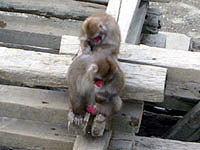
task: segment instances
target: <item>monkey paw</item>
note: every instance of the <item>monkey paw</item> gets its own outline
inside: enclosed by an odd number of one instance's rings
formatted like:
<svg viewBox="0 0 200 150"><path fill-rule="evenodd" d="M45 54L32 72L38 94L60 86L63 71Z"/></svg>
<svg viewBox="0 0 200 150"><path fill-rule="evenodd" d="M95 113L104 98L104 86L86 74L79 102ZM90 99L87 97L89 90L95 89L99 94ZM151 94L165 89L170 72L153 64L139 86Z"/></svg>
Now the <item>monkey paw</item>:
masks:
<svg viewBox="0 0 200 150"><path fill-rule="evenodd" d="M83 124L84 120L83 116L81 115L75 115L71 110L68 114L68 121L71 123L75 123L73 124L79 125Z"/></svg>
<svg viewBox="0 0 200 150"><path fill-rule="evenodd" d="M96 115L96 121L99 122L103 122L107 119L106 118L104 115L100 114L97 114L99 115Z"/></svg>

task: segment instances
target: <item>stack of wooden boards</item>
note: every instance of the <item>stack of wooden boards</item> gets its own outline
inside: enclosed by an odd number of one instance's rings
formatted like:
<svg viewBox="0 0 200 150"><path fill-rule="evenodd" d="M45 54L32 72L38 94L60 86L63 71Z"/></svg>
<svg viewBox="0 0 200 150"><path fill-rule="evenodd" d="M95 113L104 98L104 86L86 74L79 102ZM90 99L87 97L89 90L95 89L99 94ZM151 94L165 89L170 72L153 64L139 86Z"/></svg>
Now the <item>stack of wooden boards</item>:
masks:
<svg viewBox="0 0 200 150"><path fill-rule="evenodd" d="M1 5L0 20L4 25L0 32L1 36L0 41L0 77L5 83L12 82L7 85L0 85L0 145L6 146L12 149L24 149L33 150L37 149L58 150L87 150L100 150L107 149L114 150L118 149L123 150L131 150L136 142L136 149L141 149L144 142L153 140L149 138L134 137L138 131L142 117L144 101L159 104L165 107L172 106L176 109L176 103L182 100L182 96L188 103L192 98L185 93L183 97L184 92L190 91L190 88L186 90L180 87L185 86L199 85L200 81L197 77L200 75L200 54L186 51L131 45L139 43L142 27L147 9L148 3L144 2L129 0L109 0L107 8L103 5L91 3L73 1L61 2L47 0L35 2L34 0L21 2L11 1L0 1ZM104 136L100 138L95 138L70 135L67 129L67 114L69 107L67 100L67 91L57 88L67 88L67 70L72 61L73 56L79 48L79 42L77 36L82 21L91 14L105 11L105 8L107 13L113 15L119 24L122 34L122 43L120 51L120 65L125 74L126 80L126 86L122 96L124 100L124 106L121 112L112 119L112 132L105 132ZM36 88L37 87L48 87L55 90L48 90ZM169 91L174 89L181 90L182 94ZM14 11L19 13L5 12L7 11ZM190 143L191 147L198 145ZM23 85L23 87L10 85ZM198 102L198 98L193 100ZM170 101L173 96L173 102ZM181 146L185 143L179 143ZM158 147L155 145L154 150Z"/></svg>

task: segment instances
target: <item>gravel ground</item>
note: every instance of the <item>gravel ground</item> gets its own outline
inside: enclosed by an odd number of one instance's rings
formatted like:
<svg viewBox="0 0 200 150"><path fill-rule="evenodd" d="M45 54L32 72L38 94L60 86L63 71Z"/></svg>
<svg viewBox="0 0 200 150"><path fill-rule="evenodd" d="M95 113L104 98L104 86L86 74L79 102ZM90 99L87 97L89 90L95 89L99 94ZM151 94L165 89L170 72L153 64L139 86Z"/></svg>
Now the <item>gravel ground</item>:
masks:
<svg viewBox="0 0 200 150"><path fill-rule="evenodd" d="M193 38L194 43L192 48L196 50L200 51L200 0L171 0L171 2L169 3L150 3L150 7L157 8L159 8L163 14L162 27L161 31L173 32L186 34L188 36Z"/></svg>

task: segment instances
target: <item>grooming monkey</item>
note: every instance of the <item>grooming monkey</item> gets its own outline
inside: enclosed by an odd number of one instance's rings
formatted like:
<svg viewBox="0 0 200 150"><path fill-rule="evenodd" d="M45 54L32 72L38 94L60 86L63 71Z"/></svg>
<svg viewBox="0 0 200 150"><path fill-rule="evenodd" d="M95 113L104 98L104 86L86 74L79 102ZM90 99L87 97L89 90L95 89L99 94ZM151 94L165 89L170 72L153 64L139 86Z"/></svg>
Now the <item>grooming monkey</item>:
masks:
<svg viewBox="0 0 200 150"><path fill-rule="evenodd" d="M82 25L79 38L80 40L80 44L82 52L82 53L89 54L90 54L95 51L100 47L101 47L101 50L110 55L110 54L116 58L119 53L119 49L121 40L121 36L119 27L117 23L114 18L106 13L102 13L100 14L96 14L91 16L86 19Z"/></svg>
<svg viewBox="0 0 200 150"><path fill-rule="evenodd" d="M83 118L87 110L94 115L98 114L98 121L104 121L108 117L117 112L121 109L122 103L121 99L119 96L119 94L122 90L124 86L124 76L115 59L112 57L103 53L98 52L94 52L92 55L88 54L83 54L75 58L75 59L70 66L68 72L68 77L69 99L71 104L72 110L68 115L69 121L79 125L79 124L83 123ZM100 47L98 51L102 50ZM96 111L95 113L94 108Z"/></svg>

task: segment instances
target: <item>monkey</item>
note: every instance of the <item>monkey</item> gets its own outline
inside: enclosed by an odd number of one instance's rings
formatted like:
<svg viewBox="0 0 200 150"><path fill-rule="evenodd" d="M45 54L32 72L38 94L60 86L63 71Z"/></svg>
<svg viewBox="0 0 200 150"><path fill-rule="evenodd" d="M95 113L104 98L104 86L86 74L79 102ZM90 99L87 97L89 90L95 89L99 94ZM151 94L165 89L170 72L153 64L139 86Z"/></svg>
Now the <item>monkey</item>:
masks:
<svg viewBox="0 0 200 150"><path fill-rule="evenodd" d="M120 30L118 25L114 18L110 15L106 13L99 13L101 14L96 14L89 17L84 21L81 27L79 38L80 40L80 45L82 53L89 54L90 54L98 49L98 47L99 47L103 48L101 50L109 55L111 55L117 58L119 51L120 46L121 38Z"/></svg>
<svg viewBox="0 0 200 150"><path fill-rule="evenodd" d="M122 106L122 101L118 94L123 90L124 84L124 75L116 61L112 56L104 54L105 53L96 52L91 55L89 54L82 54L76 57L72 63L69 68L67 78L68 76L68 81L69 99L71 106L71 110L68 114L68 119L69 121L78 125L82 124L84 121L84 116L87 111L92 112L94 108L97 111L93 115L97 114L99 123L100 122L104 121L109 117L120 110ZM99 48L99 52L103 49Z"/></svg>

